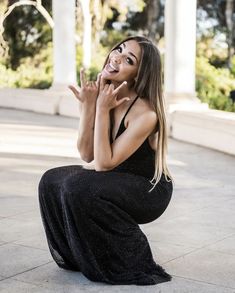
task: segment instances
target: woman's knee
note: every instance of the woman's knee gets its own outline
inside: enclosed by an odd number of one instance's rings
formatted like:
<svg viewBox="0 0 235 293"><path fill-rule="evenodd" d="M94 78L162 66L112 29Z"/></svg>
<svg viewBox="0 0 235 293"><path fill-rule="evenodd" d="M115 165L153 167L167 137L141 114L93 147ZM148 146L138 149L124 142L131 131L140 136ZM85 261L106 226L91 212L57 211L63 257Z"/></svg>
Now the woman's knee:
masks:
<svg viewBox="0 0 235 293"><path fill-rule="evenodd" d="M56 186L57 172L58 174L57 169L58 168L48 169L45 173L44 172L40 179L38 187L39 195L39 197L45 196L48 192L48 191L52 189L55 184Z"/></svg>

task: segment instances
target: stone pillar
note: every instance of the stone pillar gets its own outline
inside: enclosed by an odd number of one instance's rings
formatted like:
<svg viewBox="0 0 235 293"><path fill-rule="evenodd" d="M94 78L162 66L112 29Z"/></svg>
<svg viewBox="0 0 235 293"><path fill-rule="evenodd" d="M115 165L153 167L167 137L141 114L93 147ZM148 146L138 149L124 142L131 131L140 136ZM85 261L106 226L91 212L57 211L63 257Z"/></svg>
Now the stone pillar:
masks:
<svg viewBox="0 0 235 293"><path fill-rule="evenodd" d="M54 66L53 79L53 84L52 89L67 89L67 84L76 84L76 56L75 33L75 0L53 0L52 4L53 12L54 25L53 34L53 62Z"/></svg>
<svg viewBox="0 0 235 293"><path fill-rule="evenodd" d="M199 99L196 97L195 86L195 67L196 45L196 0L166 0L165 9L165 52L164 85L167 104L176 104L199 103Z"/></svg>

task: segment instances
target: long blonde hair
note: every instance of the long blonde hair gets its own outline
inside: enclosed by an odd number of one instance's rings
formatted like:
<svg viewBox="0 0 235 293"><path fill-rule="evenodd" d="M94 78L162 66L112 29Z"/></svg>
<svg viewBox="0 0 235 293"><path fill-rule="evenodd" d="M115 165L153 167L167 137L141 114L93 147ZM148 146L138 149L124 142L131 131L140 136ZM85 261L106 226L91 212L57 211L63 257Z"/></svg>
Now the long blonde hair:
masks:
<svg viewBox="0 0 235 293"><path fill-rule="evenodd" d="M167 181L173 180L168 168L167 163L167 143L168 139L167 130L166 114L165 105L163 94L162 81L162 67L160 53L156 46L148 39L144 37L140 36L132 36L134 37L129 37L117 44L111 51L114 50L121 45L121 44L130 40L134 40L138 43L141 48L141 59L137 75L135 79L134 89L139 97L149 100L151 106L157 114L158 120L157 128L156 132L157 136L157 148L155 156L155 172L152 180L150 181L153 185L152 190L159 181L163 173ZM108 56L104 64L105 65L108 60Z"/></svg>

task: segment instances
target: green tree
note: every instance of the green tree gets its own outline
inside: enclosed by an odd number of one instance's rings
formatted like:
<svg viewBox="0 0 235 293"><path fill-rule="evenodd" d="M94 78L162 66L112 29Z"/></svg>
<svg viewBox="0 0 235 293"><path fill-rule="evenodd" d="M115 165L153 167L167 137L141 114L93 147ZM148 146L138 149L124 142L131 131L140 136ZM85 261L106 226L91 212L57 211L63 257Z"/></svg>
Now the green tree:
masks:
<svg viewBox="0 0 235 293"><path fill-rule="evenodd" d="M14 69L18 67L22 58L30 56L32 57L42 49L46 47L48 43L52 40L52 31L50 26L43 16L34 6L30 5L20 5L13 10L7 17L4 21L4 32L3 36L9 47L9 54L7 62L7 65ZM48 11L51 12L51 1L47 0L43 0L42 3L43 7ZM14 0L8 0L8 7L19 2Z"/></svg>
<svg viewBox="0 0 235 293"><path fill-rule="evenodd" d="M198 24L202 23L202 25L198 27L198 32L202 39L218 37L225 34L225 41L227 44L228 49L227 54L226 62L228 67L231 68L231 63L232 57L235 52L234 50L235 46L235 26L234 22L235 16L235 5L234 0L197 0L198 8ZM208 26L206 29L206 24Z"/></svg>

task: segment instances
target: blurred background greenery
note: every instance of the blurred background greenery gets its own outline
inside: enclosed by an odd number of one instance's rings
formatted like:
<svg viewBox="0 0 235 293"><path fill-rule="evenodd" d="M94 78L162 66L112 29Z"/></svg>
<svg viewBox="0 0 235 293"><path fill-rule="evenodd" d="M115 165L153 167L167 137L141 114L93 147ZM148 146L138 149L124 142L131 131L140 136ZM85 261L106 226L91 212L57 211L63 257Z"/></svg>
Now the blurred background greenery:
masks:
<svg viewBox="0 0 235 293"><path fill-rule="evenodd" d="M5 13L19 1L17 0L0 0L0 87L38 88L42 89L49 88L52 83L52 30L49 24L38 10L33 5L17 5L7 17ZM197 47L196 70L196 89L198 96L203 102L207 102L211 108L235 112L235 105L230 98L230 92L235 89L235 57L234 53L235 41L235 0L197 0ZM94 79L101 68L107 53L116 42L129 35L145 35L154 41L161 51L164 60L164 12L165 0L90 0L90 13L92 21L92 54L91 67L86 70L89 78ZM76 0L76 7L77 73L83 63L82 39L84 30L83 21L82 0ZM45 9L52 16L52 0L37 0Z"/></svg>

